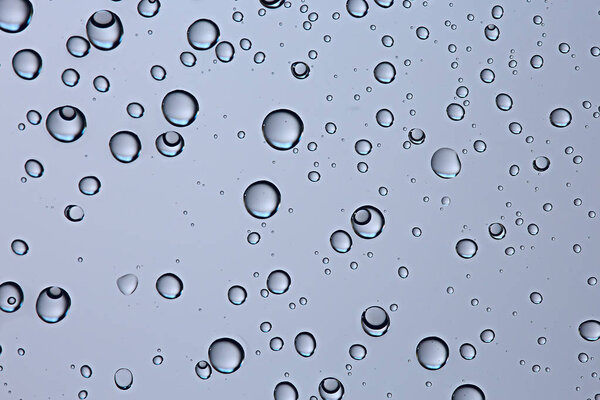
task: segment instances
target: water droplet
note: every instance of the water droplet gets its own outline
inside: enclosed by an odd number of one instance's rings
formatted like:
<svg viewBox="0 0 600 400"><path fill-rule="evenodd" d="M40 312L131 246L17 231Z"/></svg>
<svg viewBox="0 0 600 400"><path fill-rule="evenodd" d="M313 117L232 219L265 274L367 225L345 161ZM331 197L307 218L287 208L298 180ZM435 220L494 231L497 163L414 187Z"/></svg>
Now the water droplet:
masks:
<svg viewBox="0 0 600 400"><path fill-rule="evenodd" d="M422 26L421 26L416 29L416 34L418 38L422 40L426 40L429 36L429 31L426 27Z"/></svg>
<svg viewBox="0 0 600 400"><path fill-rule="evenodd" d="M536 158L535 158L533 162L533 167L536 171L540 172L544 172L545 171L549 168L550 164L550 160L546 157L545 156L541 156Z"/></svg>
<svg viewBox="0 0 600 400"><path fill-rule="evenodd" d="M212 368L208 362L204 360L200 361L196 364L195 369L196 374L199 378L204 380L209 379L212 374Z"/></svg>
<svg viewBox="0 0 600 400"><path fill-rule="evenodd" d="M86 378L86 379L91 377L92 375L92 369L88 365L84 365L80 368L80 372L82 376L82 377Z"/></svg>
<svg viewBox="0 0 600 400"><path fill-rule="evenodd" d="M123 36L123 26L119 17L114 13L108 10L101 10L94 13L88 20L86 26L86 32L89 40L93 46L100 50L106 51L114 49L121 43Z"/></svg>
<svg viewBox="0 0 600 400"><path fill-rule="evenodd" d="M72 222L79 222L83 220L84 216L85 215L83 210L80 206L76 205L67 205L64 211L64 214L67 219Z"/></svg>
<svg viewBox="0 0 600 400"><path fill-rule="evenodd" d="M262 125L262 132L267 143L273 148L277 150L289 150L298 144L304 129L304 125L302 120L298 114L288 109L280 109L270 112L264 119Z"/></svg>
<svg viewBox="0 0 600 400"><path fill-rule="evenodd" d="M388 84L392 82L395 78L396 74L396 70L393 64L389 62L385 61L379 63L374 69L374 76L377 81L383 84Z"/></svg>
<svg viewBox="0 0 600 400"><path fill-rule="evenodd" d="M530 60L530 64L534 69L538 69L542 67L544 62L544 60L542 56L538 55L533 55Z"/></svg>
<svg viewBox="0 0 600 400"><path fill-rule="evenodd" d="M208 354L210 362L217 371L224 374L232 373L238 370L242 365L245 355L244 350L240 343L230 338L221 338L214 341L209 347Z"/></svg>
<svg viewBox="0 0 600 400"><path fill-rule="evenodd" d="M13 69L16 74L23 79L28 80L33 80L40 74L42 67L42 58L35 50L29 49L22 49L13 55L12 63Z"/></svg>
<svg viewBox="0 0 600 400"><path fill-rule="evenodd" d="M375 337L381 336L385 334L389 328L390 324L390 320L388 315L386 311L382 308L378 306L371 306L364 311L361 316L361 324L364 331L369 335Z"/></svg>
<svg viewBox="0 0 600 400"><path fill-rule="evenodd" d="M288 273L282 270L275 270L270 273L267 279L267 287L270 292L274 294L282 294L288 291L291 284L291 279Z"/></svg>
<svg viewBox="0 0 600 400"><path fill-rule="evenodd" d="M123 163L130 163L136 160L139 156L141 152L141 142L138 136L134 133L130 131L121 131L114 134L109 141L109 148L114 158Z"/></svg>
<svg viewBox="0 0 600 400"><path fill-rule="evenodd" d="M173 131L168 131L158 136L155 142L157 150L159 151L159 153L167 157L174 157L181 153L184 147L184 140L182 136L177 132Z"/></svg>
<svg viewBox="0 0 600 400"><path fill-rule="evenodd" d="M78 186L81 193L85 195L91 196L96 194L100 191L101 185L100 181L97 177L93 176L86 176L80 180Z"/></svg>
<svg viewBox="0 0 600 400"><path fill-rule="evenodd" d="M419 342L416 349L417 358L420 364L425 368L431 370L438 370L444 366L449 356L449 350L446 342L438 337L427 337Z"/></svg>
<svg viewBox="0 0 600 400"><path fill-rule="evenodd" d="M292 63L291 67L291 71L293 76L298 79L304 79L308 77L310 73L310 69L308 65L306 63L299 61L300 62L296 62Z"/></svg>
<svg viewBox="0 0 600 400"><path fill-rule="evenodd" d="M22 304L24 299L24 295L21 287L16 282L8 281L0 284L0 309L7 313L12 313L16 311L20 308Z"/></svg>
<svg viewBox="0 0 600 400"><path fill-rule="evenodd" d="M480 338L482 342L487 343L491 343L495 338L495 333L494 331L490 329L485 329L487 330L482 331L480 335Z"/></svg>
<svg viewBox="0 0 600 400"><path fill-rule="evenodd" d="M468 360L473 360L476 356L476 350L474 346L469 343L464 343L464 344L460 346L459 351L460 354L463 359Z"/></svg>
<svg viewBox="0 0 600 400"><path fill-rule="evenodd" d="M67 51L73 56L79 58L86 56L89 52L90 48L90 44L88 40L80 36L72 36L67 40L66 45Z"/></svg>
<svg viewBox="0 0 600 400"><path fill-rule="evenodd" d="M154 365L161 365L164 359L161 355L157 355L153 357L152 361Z"/></svg>
<svg viewBox="0 0 600 400"><path fill-rule="evenodd" d="M353 360L362 360L366 357L367 353L367 349L363 345L359 344L354 344L350 347L349 352L349 354Z"/></svg>
<svg viewBox="0 0 600 400"><path fill-rule="evenodd" d="M499 240L504 238L506 234L506 230L504 226L500 223L493 223L488 226L488 231L490 235L493 239Z"/></svg>
<svg viewBox="0 0 600 400"><path fill-rule="evenodd" d="M233 285L228 291L228 298L231 303L235 305L240 305L244 303L247 297L247 293L245 289L241 286L237 285Z"/></svg>
<svg viewBox="0 0 600 400"><path fill-rule="evenodd" d="M172 273L165 273L158 278L156 282L156 288L159 294L163 297L167 299L175 299L181 296L183 289L183 282L179 277Z"/></svg>
<svg viewBox="0 0 600 400"><path fill-rule="evenodd" d="M388 128L389 127L393 125L394 120L394 116L392 112L390 110L386 109L380 109L376 114L376 120L378 124L382 127Z"/></svg>
<svg viewBox="0 0 600 400"><path fill-rule="evenodd" d="M128 296L132 294L136 290L138 286L138 279L136 275L132 274L127 274L118 278L116 282L119 290L122 294Z"/></svg>
<svg viewBox="0 0 600 400"><path fill-rule="evenodd" d="M184 90L174 90L166 94L162 102L161 106L163 114L166 120L174 126L183 127L187 126L194 122L199 112L199 104L196 98L190 93Z"/></svg>
<svg viewBox="0 0 600 400"><path fill-rule="evenodd" d="M274 392L274 400L297 400L299 396L298 392L295 386L291 383L287 381L279 382L275 387Z"/></svg>
<svg viewBox="0 0 600 400"><path fill-rule="evenodd" d="M102 76L97 76L93 81L94 88L99 92L103 93L107 92L110 88L110 83L106 77Z"/></svg>
<svg viewBox="0 0 600 400"><path fill-rule="evenodd" d="M19 239L15 239L11 244L11 248L13 252L17 255L22 256L28 253L29 247L27 243L23 240Z"/></svg>
<svg viewBox="0 0 600 400"><path fill-rule="evenodd" d="M74 69L71 68L64 70L61 76L62 81L65 85L69 87L73 87L76 86L79 82L80 76L78 72Z"/></svg>
<svg viewBox="0 0 600 400"><path fill-rule="evenodd" d="M503 17L504 11L503 7L499 5L495 5L492 9L491 14L494 19L499 19Z"/></svg>
<svg viewBox="0 0 600 400"><path fill-rule="evenodd" d="M460 386L455 389L452 395L452 400L485 400L485 396L482 390L477 386L470 384L466 384Z"/></svg>
<svg viewBox="0 0 600 400"><path fill-rule="evenodd" d="M355 233L362 238L367 239L372 239L381 234L385 224L385 220L383 215L380 210L373 206L366 205L356 209L351 217L351 224Z"/></svg>
<svg viewBox="0 0 600 400"><path fill-rule="evenodd" d="M465 111L464 109L460 104L456 103L452 103L447 107L446 112L449 118L454 121L459 121L463 119L465 115Z"/></svg>
<svg viewBox="0 0 600 400"><path fill-rule="evenodd" d="M216 45L220 35L220 31L218 26L212 20L206 19L199 19L190 25L187 31L187 38L190 45L197 50L207 50Z"/></svg>
<svg viewBox="0 0 600 400"><path fill-rule="evenodd" d="M484 29L484 33L486 38L491 41L495 41L499 38L500 34L499 28L496 25L492 24L488 24Z"/></svg>
<svg viewBox="0 0 600 400"><path fill-rule="evenodd" d="M159 65L155 65L153 66L152 66L150 71L152 78L158 81L160 81L164 80L167 74L165 69L161 66Z"/></svg>
<svg viewBox="0 0 600 400"><path fill-rule="evenodd" d="M277 8L284 4L284 0L260 0L260 4L264 6L265 7L273 9Z"/></svg>
<svg viewBox="0 0 600 400"><path fill-rule="evenodd" d="M218 60L222 62L227 63L234 59L235 50L232 44L226 40L222 42L218 43L215 49L215 53Z"/></svg>
<svg viewBox="0 0 600 400"><path fill-rule="evenodd" d="M319 394L323 400L339 400L343 398L344 392L344 387L341 382L337 378L329 377L322 380L319 385Z"/></svg>
<svg viewBox="0 0 600 400"><path fill-rule="evenodd" d="M279 337L275 337L271 339L269 345L271 350L274 351L279 351L283 348L284 344L283 339Z"/></svg>
<svg viewBox="0 0 600 400"><path fill-rule="evenodd" d="M29 110L26 115L28 122L32 124L33 125L38 125L41 121L41 115L38 111L34 110Z"/></svg>
<svg viewBox="0 0 600 400"><path fill-rule="evenodd" d="M416 144L417 145L422 144L425 140L426 136L424 131L422 129L418 128L413 128L409 131L408 136L409 140L412 144Z"/></svg>
<svg viewBox="0 0 600 400"><path fill-rule="evenodd" d="M249 214L256 218L265 219L274 215L278 210L281 200L281 195L279 189L272 183L265 180L254 182L254 183L248 186L243 195L243 199L245 207Z"/></svg>
<svg viewBox="0 0 600 400"><path fill-rule="evenodd" d="M41 291L37 299L36 306L36 311L39 317L46 323L56 323L65 318L71 305L71 299L68 293L60 287L52 286L53 287L48 287Z"/></svg>
<svg viewBox="0 0 600 400"><path fill-rule="evenodd" d="M17 33L22 31L27 28L32 18L33 12L33 8L32 3L28 0L4 0L0 2L0 30L9 33Z"/></svg>
<svg viewBox="0 0 600 400"><path fill-rule="evenodd" d="M25 170L28 175L33 178L38 178L42 176L44 172L44 168L42 164L38 161L33 159L31 159L25 162Z"/></svg>
<svg viewBox="0 0 600 400"><path fill-rule="evenodd" d="M125 368L120 368L115 372L114 377L114 381L117 387L122 390L127 390L132 387L133 381L133 374L129 369Z"/></svg>
<svg viewBox="0 0 600 400"><path fill-rule="evenodd" d="M434 173L441 178L448 179L456 177L461 172L461 162L455 150L448 148L440 148L432 155L431 162L431 167Z"/></svg>
<svg viewBox="0 0 600 400"><path fill-rule="evenodd" d="M542 303L543 299L542 295L538 292L532 292L529 297L530 297L530 301L534 304L538 304Z"/></svg>
<svg viewBox="0 0 600 400"><path fill-rule="evenodd" d="M572 121L572 116L570 112L566 109L562 108L556 108L551 112L549 116L551 124L556 127L561 128L567 127Z"/></svg>
<svg viewBox="0 0 600 400"><path fill-rule="evenodd" d="M475 256L478 250L478 246L477 246L476 242L471 239L462 239L457 242L455 249L457 253L460 257L465 259L469 259Z"/></svg>
<svg viewBox="0 0 600 400"><path fill-rule="evenodd" d="M600 337L600 322L596 320L588 320L581 323L578 329L581 337L587 341L597 341Z"/></svg>
<svg viewBox="0 0 600 400"><path fill-rule="evenodd" d="M83 134L87 125L86 119L83 113L78 108L71 106L64 106L53 109L48 115L46 119L46 128L50 135L60 142L73 142L80 138Z"/></svg>
<svg viewBox="0 0 600 400"><path fill-rule="evenodd" d="M140 0L137 7L138 13L142 16L148 18L154 17L159 11L161 4L159 0Z"/></svg>
<svg viewBox="0 0 600 400"><path fill-rule="evenodd" d="M351 248L352 244L352 240L350 236L346 231L342 230L338 230L331 234L330 243L332 247L336 252L340 253L344 253L348 252Z"/></svg>
<svg viewBox="0 0 600 400"><path fill-rule="evenodd" d="M512 99L508 94L503 93L496 95L496 104L499 109L503 111L508 111L512 108L513 104L513 100Z"/></svg>
<svg viewBox="0 0 600 400"><path fill-rule="evenodd" d="M347 0L346 4L346 8L349 14L356 18L361 18L365 16L368 12L369 7L368 3L364 0Z"/></svg>
<svg viewBox="0 0 600 400"><path fill-rule="evenodd" d="M129 103L127 107L127 112L131 118L141 118L144 114L144 108L141 104L134 102L133 103Z"/></svg>
<svg viewBox="0 0 600 400"><path fill-rule="evenodd" d="M316 341L314 336L309 332L300 332L295 338L294 344L296 350L301 356L305 357L309 357L313 355L316 349Z"/></svg>

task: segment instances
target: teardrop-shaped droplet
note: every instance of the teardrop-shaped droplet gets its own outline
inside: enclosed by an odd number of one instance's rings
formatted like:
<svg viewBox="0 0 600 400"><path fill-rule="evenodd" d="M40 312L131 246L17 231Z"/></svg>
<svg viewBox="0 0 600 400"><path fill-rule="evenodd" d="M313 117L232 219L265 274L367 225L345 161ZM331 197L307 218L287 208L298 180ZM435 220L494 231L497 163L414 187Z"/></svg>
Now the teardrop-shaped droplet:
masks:
<svg viewBox="0 0 600 400"><path fill-rule="evenodd" d="M210 362L217 371L224 374L229 374L238 370L241 366L244 360L245 352L240 343L233 339L225 337L216 340L209 346L208 354Z"/></svg>
<svg viewBox="0 0 600 400"><path fill-rule="evenodd" d="M57 323L66 317L71 305L71 299L68 293L62 288L55 286L51 286L42 290L37 299L36 308L37 315L45 322L50 323Z"/></svg>

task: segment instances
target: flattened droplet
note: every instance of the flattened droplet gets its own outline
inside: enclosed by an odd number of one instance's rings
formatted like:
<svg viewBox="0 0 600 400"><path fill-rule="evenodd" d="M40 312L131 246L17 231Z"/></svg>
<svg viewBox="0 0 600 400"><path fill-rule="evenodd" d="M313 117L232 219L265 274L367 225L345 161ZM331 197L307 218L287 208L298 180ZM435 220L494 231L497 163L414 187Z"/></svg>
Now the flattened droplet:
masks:
<svg viewBox="0 0 600 400"><path fill-rule="evenodd" d="M209 359L214 369L223 374L229 374L238 370L241 366L244 360L245 352L240 343L233 339L225 337L215 340L210 346L208 352Z"/></svg>

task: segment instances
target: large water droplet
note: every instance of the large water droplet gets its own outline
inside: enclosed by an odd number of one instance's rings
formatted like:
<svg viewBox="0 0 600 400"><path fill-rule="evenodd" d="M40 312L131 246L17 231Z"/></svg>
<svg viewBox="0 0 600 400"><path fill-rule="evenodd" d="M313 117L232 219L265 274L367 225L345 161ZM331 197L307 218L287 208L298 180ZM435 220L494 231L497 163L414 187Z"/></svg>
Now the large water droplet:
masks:
<svg viewBox="0 0 600 400"><path fill-rule="evenodd" d="M114 134L109 141L109 148L114 158L123 163L130 163L136 160L139 156L141 152L141 142L139 138L135 133L128 131L121 131Z"/></svg>
<svg viewBox="0 0 600 400"><path fill-rule="evenodd" d="M499 240L505 237L506 233L506 230L503 224L499 223L493 223L488 226L488 231L490 235L493 239Z"/></svg>
<svg viewBox="0 0 600 400"><path fill-rule="evenodd" d="M72 36L67 40L66 45L67 51L73 56L79 58L86 56L89 52L90 48L90 44L88 40L80 36Z"/></svg>
<svg viewBox="0 0 600 400"><path fill-rule="evenodd" d="M196 364L195 369L196 374L200 379L205 380L209 379L212 374L212 368L208 362L204 360L201 360Z"/></svg>
<svg viewBox="0 0 600 400"><path fill-rule="evenodd" d="M279 382L275 387L274 392L274 400L297 400L299 396L298 392L295 386L291 383L287 381Z"/></svg>
<svg viewBox="0 0 600 400"><path fill-rule="evenodd" d="M53 287L48 287L41 291L36 302L36 311L38 315L44 322L51 323L56 323L64 319L68 312L71 305L71 299L68 293L60 287L52 286Z"/></svg>
<svg viewBox="0 0 600 400"><path fill-rule="evenodd" d="M97 177L93 176L86 176L80 180L78 186L81 193L85 195L90 196L97 194L100 190L101 186L101 182Z"/></svg>
<svg viewBox="0 0 600 400"><path fill-rule="evenodd" d="M33 80L40 74L42 67L42 59L39 53L31 49L24 49L19 51L13 56L12 63L13 69L16 74L23 79L28 80Z"/></svg>
<svg viewBox="0 0 600 400"><path fill-rule="evenodd" d="M449 356L449 349L445 341L444 341L438 337L427 337L419 342L416 349L416 355L419 362L424 368L431 370L438 370L444 366Z"/></svg>
<svg viewBox="0 0 600 400"><path fill-rule="evenodd" d="M457 253L461 258L468 259L473 257L476 255L478 248L476 242L471 239L466 239L466 238L458 241L455 247Z"/></svg>
<svg viewBox="0 0 600 400"><path fill-rule="evenodd" d="M190 25L187 31L187 37L188 41L193 48L197 50L207 50L213 47L218 41L220 34L219 27L212 20L206 19L199 19Z"/></svg>
<svg viewBox="0 0 600 400"><path fill-rule="evenodd" d="M392 82L395 78L396 74L396 70L393 64L389 62L385 61L379 63L374 69L374 76L377 81L383 84L388 84Z"/></svg>
<svg viewBox="0 0 600 400"><path fill-rule="evenodd" d="M364 331L369 335L375 337L381 336L385 334L389 328L390 324L390 320L388 315L386 311L382 308L378 306L371 306L364 311L361 316L361 324Z"/></svg>
<svg viewBox="0 0 600 400"><path fill-rule="evenodd" d="M44 172L44 168L42 164L38 161L34 159L31 159L25 162L25 170L27 174L31 177L36 178L38 178L42 176Z"/></svg>
<svg viewBox="0 0 600 400"><path fill-rule="evenodd" d="M267 279L267 287L271 293L276 294L282 294L288 291L291 284L291 279L288 273L282 270L275 270L270 273Z"/></svg>
<svg viewBox="0 0 600 400"><path fill-rule="evenodd" d="M33 8L32 3L28 0L2 0L0 3L0 30L9 33L17 33L23 31L29 24L32 18L33 12Z"/></svg>
<svg viewBox="0 0 600 400"><path fill-rule="evenodd" d="M454 178L461 172L461 162L457 153L453 149L447 148L440 148L432 155L431 162L431 167L434 173L440 177L446 179Z"/></svg>
<svg viewBox="0 0 600 400"><path fill-rule="evenodd" d="M563 128L568 126L572 120L572 115L567 109L563 108L555 108L550 114L549 118L552 125L559 128Z"/></svg>
<svg viewBox="0 0 600 400"><path fill-rule="evenodd" d="M159 11L161 4L159 0L140 0L137 7L138 13L142 16L146 18L150 18L156 16Z"/></svg>
<svg viewBox="0 0 600 400"><path fill-rule="evenodd" d="M319 385L319 394L323 400L339 400L343 398L344 392L344 387L341 382L337 378L329 377L322 380Z"/></svg>
<svg viewBox="0 0 600 400"><path fill-rule="evenodd" d="M247 293L244 287L237 285L233 285L228 291L228 298L231 303L235 305L240 305L244 303L246 299L247 295Z"/></svg>
<svg viewBox="0 0 600 400"><path fill-rule="evenodd" d="M136 290L138 286L138 279L136 275L132 274L127 274L118 278L116 282L119 290L122 294L128 296L132 294Z"/></svg>
<svg viewBox="0 0 600 400"><path fill-rule="evenodd" d="M179 277L172 273L165 273L158 278L156 282L156 288L159 294L163 297L167 299L174 299L180 297L182 293L183 289L183 282Z"/></svg>
<svg viewBox="0 0 600 400"><path fill-rule="evenodd" d="M580 334L582 338L588 341L597 341L600 337L600 322L596 320L588 320L581 323L578 329Z"/></svg>
<svg viewBox="0 0 600 400"><path fill-rule="evenodd" d="M173 131L168 131L158 136L155 142L157 150L163 155L167 157L174 157L181 153L184 147L184 140L182 136L177 132Z"/></svg>
<svg viewBox="0 0 600 400"><path fill-rule="evenodd" d="M367 349L363 345L359 344L354 344L350 347L349 352L349 354L353 360L362 360L366 357L367 353Z"/></svg>
<svg viewBox="0 0 600 400"><path fill-rule="evenodd" d="M512 99L508 94L502 93L497 95L495 100L498 108L503 111L508 111L512 108L513 104L513 100Z"/></svg>
<svg viewBox="0 0 600 400"><path fill-rule="evenodd" d="M465 115L465 111L462 105L461 105L457 103L452 103L447 107L446 112L449 118L454 121L459 121L463 119Z"/></svg>
<svg viewBox="0 0 600 400"><path fill-rule="evenodd" d="M11 313L16 311L20 308L22 304L24 299L24 295L21 287L16 282L8 281L0 284L0 309L7 313Z"/></svg>
<svg viewBox="0 0 600 400"><path fill-rule="evenodd" d="M187 126L194 122L199 112L199 104L196 98L190 93L184 90L175 90L168 93L163 99L161 106L163 114L168 122L175 126L182 127Z"/></svg>
<svg viewBox="0 0 600 400"><path fill-rule="evenodd" d="M121 43L123 36L123 26L119 17L114 13L108 10L101 10L94 13L88 20L86 26L86 32L89 40L93 46L100 50L106 51L114 49Z"/></svg>
<svg viewBox="0 0 600 400"><path fill-rule="evenodd" d="M380 210L373 206L366 205L356 209L351 218L351 224L355 233L362 238L367 239L372 239L381 234L385 224L385 220L383 215Z"/></svg>
<svg viewBox="0 0 600 400"><path fill-rule="evenodd" d="M299 354L304 357L309 357L313 355L316 349L316 341L314 336L309 332L300 332L295 338L294 342L295 348L298 353Z"/></svg>
<svg viewBox="0 0 600 400"><path fill-rule="evenodd" d="M244 350L240 343L230 338L221 338L214 341L209 347L208 354L210 362L215 369L219 372L225 374L233 373L240 368L244 360L245 354Z"/></svg>
<svg viewBox="0 0 600 400"><path fill-rule="evenodd" d="M233 45L227 41L222 42L218 43L215 49L215 54L218 60L222 62L227 63L233 60L235 53L235 49Z"/></svg>
<svg viewBox="0 0 600 400"><path fill-rule="evenodd" d="M496 25L492 24L488 24L484 29L484 33L486 38L491 41L495 41L499 38L500 34L499 28Z"/></svg>
<svg viewBox="0 0 600 400"><path fill-rule="evenodd" d="M367 1L363 0L347 0L346 4L346 8L349 14L356 18L361 18L365 16L368 12L369 7Z"/></svg>
<svg viewBox="0 0 600 400"><path fill-rule="evenodd" d="M117 387L122 390L127 390L132 387L133 381L133 374L129 369L125 368L120 368L115 372L114 377L114 381Z"/></svg>
<svg viewBox="0 0 600 400"><path fill-rule="evenodd" d="M279 150L289 150L298 144L304 129L304 125L302 120L297 113L288 109L280 109L270 112L264 119L262 125L262 129L265 140L272 148Z"/></svg>
<svg viewBox="0 0 600 400"><path fill-rule="evenodd" d="M485 396L482 390L477 386L470 384L466 384L460 386L455 389L452 395L452 400L485 400Z"/></svg>
<svg viewBox="0 0 600 400"><path fill-rule="evenodd" d="M277 211L281 201L281 195L279 189L272 183L266 180L262 180L253 183L246 189L243 195L243 199L246 210L255 218L264 219L273 216Z"/></svg>
<svg viewBox="0 0 600 400"><path fill-rule="evenodd" d="M337 230L331 235L330 239L330 243L332 247L336 252L340 253L344 253L348 252L351 248L352 244L352 240L350 236L346 231L342 230Z"/></svg>
<svg viewBox="0 0 600 400"><path fill-rule="evenodd" d="M53 109L48 115L46 119L46 128L50 135L60 142L72 142L80 138L83 134L87 125L86 119L83 113L78 108L71 106L64 106Z"/></svg>
<svg viewBox="0 0 600 400"><path fill-rule="evenodd" d="M464 344L460 346L459 351L460 354L463 359L468 360L473 360L476 356L476 350L474 346L469 343L464 343Z"/></svg>

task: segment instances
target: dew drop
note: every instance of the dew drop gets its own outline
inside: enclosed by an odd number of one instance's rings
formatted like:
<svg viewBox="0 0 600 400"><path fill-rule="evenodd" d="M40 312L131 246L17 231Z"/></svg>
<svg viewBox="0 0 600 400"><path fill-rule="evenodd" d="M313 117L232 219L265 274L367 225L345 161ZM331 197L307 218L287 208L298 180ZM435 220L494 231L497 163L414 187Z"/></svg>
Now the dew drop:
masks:
<svg viewBox="0 0 600 400"><path fill-rule="evenodd" d="M209 360L216 371L225 374L229 374L238 370L242 364L245 356L245 352L242 346L236 341L230 338L221 338L214 341L210 346L208 352Z"/></svg>
<svg viewBox="0 0 600 400"><path fill-rule="evenodd" d="M16 311L20 308L22 304L24 299L24 295L21 287L16 282L8 281L0 284L0 309L7 313L12 313Z"/></svg>
<svg viewBox="0 0 600 400"><path fill-rule="evenodd" d="M266 180L262 180L253 183L246 189L243 195L243 199L245 207L249 214L256 218L265 219L274 215L278 210L281 200L281 195L279 189L272 183Z"/></svg>
<svg viewBox="0 0 600 400"><path fill-rule="evenodd" d="M158 136L155 141L156 147L160 154L167 157L174 157L178 155L183 151L184 145L184 140L182 136L177 132L173 131L168 131Z"/></svg>
<svg viewBox="0 0 600 400"><path fill-rule="evenodd" d="M173 90L164 96L161 106L163 114L166 120L171 124L178 127L184 127L193 123L197 116L199 111L199 104L196 98L190 93L184 90Z"/></svg>
<svg viewBox="0 0 600 400"><path fill-rule="evenodd" d="M76 141L78 139L82 136L87 125L86 119L83 113L78 108L71 106L63 106L53 109L48 115L46 119L46 128L50 135L59 141L64 143Z"/></svg>
<svg viewBox="0 0 600 400"><path fill-rule="evenodd" d="M336 252L341 253L347 253L351 248L352 244L352 240L350 236L346 231L342 230L338 230L331 234L330 243L332 247Z"/></svg>
<svg viewBox="0 0 600 400"><path fill-rule="evenodd" d="M434 173L441 178L448 179L456 177L461 172L461 162L457 153L453 149L447 148L440 148L432 155L431 162L431 167Z"/></svg>
<svg viewBox="0 0 600 400"><path fill-rule="evenodd" d="M270 273L267 279L267 288L271 293L279 295L284 293L288 291L291 284L291 279L288 273L282 270L275 270Z"/></svg>
<svg viewBox="0 0 600 400"><path fill-rule="evenodd" d="M382 308L378 306L371 306L364 311L361 316L361 324L364 331L369 335L375 337L381 336L385 334L389 328L390 324L390 320L388 315L386 311Z"/></svg>
<svg viewBox="0 0 600 400"><path fill-rule="evenodd" d="M295 348L298 353L299 354L304 357L309 357L313 355L316 349L316 341L314 336L309 332L300 332L295 338L294 342Z"/></svg>
<svg viewBox="0 0 600 400"><path fill-rule="evenodd" d="M38 52L31 49L24 49L16 52L12 59L12 64L14 72L21 78L27 80L33 80L40 74L42 67L42 59Z"/></svg>
<svg viewBox="0 0 600 400"><path fill-rule="evenodd" d="M216 45L220 35L220 30L216 23L208 19L199 19L190 25L187 31L187 38L190 45L197 50L207 50Z"/></svg>
<svg viewBox="0 0 600 400"><path fill-rule="evenodd" d="M128 296L132 294L136 290L138 286L138 279L136 275L132 274L127 274L118 278L116 282L117 286L119 290L123 295Z"/></svg>
<svg viewBox="0 0 600 400"><path fill-rule="evenodd" d="M380 210L373 206L365 205L355 210L351 217L351 224L354 231L359 237L366 239L372 239L380 235L385 225L385 220L383 215Z"/></svg>
<svg viewBox="0 0 600 400"><path fill-rule="evenodd" d="M460 257L465 259L469 259L475 256L478 250L478 246L477 246L476 242L471 239L462 239L457 242L455 248L457 253Z"/></svg>
<svg viewBox="0 0 600 400"><path fill-rule="evenodd" d="M60 287L52 286L53 287L48 287L41 291L37 299L36 308L37 315L46 323L56 323L65 318L71 305L71 299L68 293Z"/></svg>
<svg viewBox="0 0 600 400"><path fill-rule="evenodd" d="M304 129L304 125L302 120L298 114L288 109L279 109L271 112L263 119L262 128L263 135L267 143L273 148L277 150L289 150L298 144Z"/></svg>
<svg viewBox="0 0 600 400"><path fill-rule="evenodd" d="M119 17L114 13L108 10L101 10L94 13L88 20L86 26L86 32L89 40L93 46L100 50L106 51L114 49L121 43L124 31L122 23Z"/></svg>
<svg viewBox="0 0 600 400"><path fill-rule="evenodd" d="M122 390L127 390L132 387L133 381L133 374L129 369L125 368L120 368L115 372L114 377L114 381L117 387Z"/></svg>
<svg viewBox="0 0 600 400"><path fill-rule="evenodd" d="M425 368L431 370L438 370L444 366L449 356L449 350L446 342L438 337L427 337L419 342L416 349L417 358L420 364Z"/></svg>
<svg viewBox="0 0 600 400"><path fill-rule="evenodd" d="M183 289L183 282L179 277L172 273L165 273L158 278L156 282L156 288L159 294L163 297L167 299L175 299L181 296Z"/></svg>
<svg viewBox="0 0 600 400"><path fill-rule="evenodd" d="M28 27L33 15L33 8L32 3L28 0L2 0L0 3L0 30L9 33L17 33L22 31Z"/></svg>
<svg viewBox="0 0 600 400"><path fill-rule="evenodd" d="M109 148L114 158L123 163L130 163L136 160L139 156L141 152L141 142L138 136L134 133L130 131L121 131L114 134L109 141Z"/></svg>

